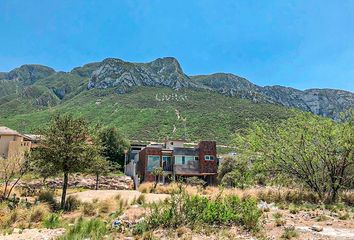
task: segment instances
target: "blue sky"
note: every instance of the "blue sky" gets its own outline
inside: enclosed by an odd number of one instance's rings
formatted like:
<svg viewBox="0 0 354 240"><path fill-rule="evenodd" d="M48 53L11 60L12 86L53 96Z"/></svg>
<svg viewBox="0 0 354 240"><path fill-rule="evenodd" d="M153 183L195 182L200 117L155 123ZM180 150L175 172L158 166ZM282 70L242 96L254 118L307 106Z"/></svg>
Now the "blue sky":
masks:
<svg viewBox="0 0 354 240"><path fill-rule="evenodd" d="M66 71L89 62L99 61L107 57L116 57L127 61L140 62L150 61L158 57L173 56L179 60L185 72L190 75L203 74L218 72L228 72L245 77L258 85L283 85L301 89L312 88L332 88L345 89L354 92L354 1L299 0L295 1L247 0L238 1L206 0L195 1L191 0L139 0L92 1L86 0L36 0L0 0L0 71L7 71L26 63L35 63L47 65L59 70Z"/></svg>

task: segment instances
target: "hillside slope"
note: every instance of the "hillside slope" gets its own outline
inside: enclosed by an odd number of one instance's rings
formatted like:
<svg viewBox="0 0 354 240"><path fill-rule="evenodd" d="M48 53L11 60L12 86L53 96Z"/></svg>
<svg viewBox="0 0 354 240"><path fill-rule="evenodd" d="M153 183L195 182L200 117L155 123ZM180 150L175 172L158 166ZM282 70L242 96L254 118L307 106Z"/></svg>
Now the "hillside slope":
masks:
<svg viewBox="0 0 354 240"><path fill-rule="evenodd" d="M250 101L226 96L205 90L199 91L187 89L182 89L177 92L172 89L164 87L135 87L125 94L115 94L116 89L94 89L81 93L70 100L51 108L44 110L4 117L0 117L0 124L26 132L33 132L49 120L51 115L58 113L71 113L77 116L83 116L93 123L100 123L106 125L113 125L122 130L125 135L131 139L144 140L162 140L166 138L186 138L193 141L204 139L214 139L221 143L228 143L233 133L246 128L254 121L267 121L275 123L296 113L286 108L271 104L257 104Z"/></svg>
<svg viewBox="0 0 354 240"><path fill-rule="evenodd" d="M131 63L119 59L109 58L101 62L91 63L75 68L69 72L57 72L49 67L38 65L24 65L7 73L0 73L0 124L15 128L21 131L28 131L40 126L47 121L52 113L70 112L76 115L85 116L93 122L118 125L130 138L141 139L159 139L167 137L187 137L191 139L212 138L225 142L229 140L232 133L238 129L245 129L251 122L261 120L276 122L295 113L287 108L295 108L323 116L335 118L343 111L354 108L354 94L346 91L330 89L313 89L302 91L296 89L279 86L257 86L246 79L232 74L219 73L209 75L189 76L184 73L176 58L167 57L157 59L148 63Z"/></svg>

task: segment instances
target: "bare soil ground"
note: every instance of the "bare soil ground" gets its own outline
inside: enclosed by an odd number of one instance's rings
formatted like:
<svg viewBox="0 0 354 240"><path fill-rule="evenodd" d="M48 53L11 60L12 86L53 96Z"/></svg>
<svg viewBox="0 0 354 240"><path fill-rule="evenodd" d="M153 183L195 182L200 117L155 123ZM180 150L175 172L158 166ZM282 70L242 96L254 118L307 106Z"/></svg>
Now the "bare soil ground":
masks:
<svg viewBox="0 0 354 240"><path fill-rule="evenodd" d="M118 195L120 195L120 198L125 201L125 200L131 203L133 200L138 198L142 193L138 191L132 190L87 190L89 191L80 192L71 194L69 195L75 196L80 200L84 202L89 202L95 199L99 201L101 201L116 197ZM146 193L144 195L145 197L145 201L148 203L157 202L165 200L170 195L166 194L160 194Z"/></svg>
<svg viewBox="0 0 354 240"><path fill-rule="evenodd" d="M0 236L0 240L48 240L55 239L60 236L65 232L65 229L60 228L62 229L25 229L22 231L18 230L20 229L15 229L14 233L10 235Z"/></svg>
<svg viewBox="0 0 354 240"><path fill-rule="evenodd" d="M267 236L271 237L271 239L280 239L285 227L294 226L299 235L298 239L321 239L325 240L329 239L334 240L354 240L354 222L352 219L344 220L340 220L338 216L334 216L330 211L326 210L304 211L300 211L295 214L290 213L289 210L273 210L264 214L265 220L264 228ZM284 226L276 226L275 218L272 216L276 213L281 213L285 222ZM319 216L326 216L326 220L319 221ZM316 231L312 229L315 226L322 231Z"/></svg>

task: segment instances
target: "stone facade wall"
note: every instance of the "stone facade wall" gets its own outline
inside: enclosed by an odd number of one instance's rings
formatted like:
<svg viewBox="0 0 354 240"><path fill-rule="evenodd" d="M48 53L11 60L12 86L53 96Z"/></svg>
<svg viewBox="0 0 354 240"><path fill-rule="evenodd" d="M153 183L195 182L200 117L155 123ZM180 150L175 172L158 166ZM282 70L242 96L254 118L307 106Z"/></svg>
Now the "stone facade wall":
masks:
<svg viewBox="0 0 354 240"><path fill-rule="evenodd" d="M155 181L155 177L149 172L147 171L148 157L150 155L155 155L160 156L160 166L162 166L162 149L160 148L147 147L140 151L139 156L138 173L141 180L144 181Z"/></svg>
<svg viewBox="0 0 354 240"><path fill-rule="evenodd" d="M199 161L200 173L216 173L217 171L217 163L216 154L217 156L216 147L216 142L214 141L202 141L198 144L199 152ZM205 155L209 155L214 156L214 160L205 160Z"/></svg>
<svg viewBox="0 0 354 240"><path fill-rule="evenodd" d="M133 181L130 177L126 176L103 176L99 178L99 189L104 190L132 190L134 187ZM69 176L69 183L68 181L69 188L76 188L95 189L96 183L96 178L93 176L85 176L77 175L75 176ZM39 189L44 187L43 181L39 180L35 180L28 182L20 181L16 187L21 187L33 189ZM58 177L59 178L53 178L46 180L46 186L52 189L60 189L63 183L63 179Z"/></svg>

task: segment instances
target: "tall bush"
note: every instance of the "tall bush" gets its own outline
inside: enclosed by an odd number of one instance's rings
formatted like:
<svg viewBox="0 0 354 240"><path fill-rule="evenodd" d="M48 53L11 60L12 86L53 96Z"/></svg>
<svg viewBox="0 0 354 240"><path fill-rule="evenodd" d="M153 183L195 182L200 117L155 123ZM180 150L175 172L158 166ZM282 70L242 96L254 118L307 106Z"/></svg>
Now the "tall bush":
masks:
<svg viewBox="0 0 354 240"><path fill-rule="evenodd" d="M259 220L261 216L261 212L258 208L255 199L251 198L246 198L241 200L238 196L234 195L223 197L219 196L217 199L208 199L207 197L195 195L191 196L185 193L179 194L172 194L171 198L163 204L153 204L150 209L151 214L147 217L145 225L150 229L161 227L167 227L176 228L182 226L188 226L193 227L199 224L218 225L240 225L249 230L257 230L259 225Z"/></svg>
<svg viewBox="0 0 354 240"><path fill-rule="evenodd" d="M282 177L282 182L287 181L293 181L297 184L303 184L316 193L322 201L335 202L338 198L339 192L352 184L354 176L354 112L352 111L345 116L345 121L337 122L327 118L323 118L309 113L303 113L284 121L276 127L266 124L256 124L244 135L237 135L235 139L235 144L242 158L252 161L260 169L267 171L268 176Z"/></svg>

